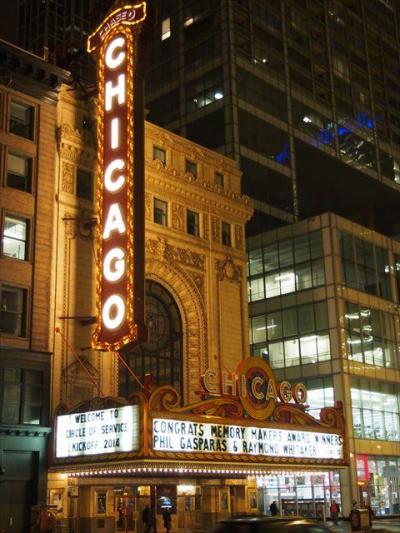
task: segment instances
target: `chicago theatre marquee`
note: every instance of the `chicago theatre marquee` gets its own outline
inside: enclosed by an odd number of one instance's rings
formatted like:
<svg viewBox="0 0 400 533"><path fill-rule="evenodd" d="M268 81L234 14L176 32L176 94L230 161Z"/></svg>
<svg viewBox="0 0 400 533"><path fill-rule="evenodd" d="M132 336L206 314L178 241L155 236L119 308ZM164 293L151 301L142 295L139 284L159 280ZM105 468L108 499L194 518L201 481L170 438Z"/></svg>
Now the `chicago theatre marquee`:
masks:
<svg viewBox="0 0 400 533"><path fill-rule="evenodd" d="M146 3L131 6L124 6L111 13L89 38L88 49L97 53L99 94L95 110L82 103L71 90L61 90L58 215L54 231L58 242L54 309L57 320L54 343L53 396L54 428L48 494L60 522L68 521L83 531L143 531L142 511L148 504L161 527L163 509L172 511L172 530L206 530L213 522L232 513L266 511L274 499L284 513L323 517L332 499L341 500L339 470L347 465L341 405L323 408L318 419L307 413L307 391L302 383L277 382L272 370L264 360L249 356L244 225L253 213L250 201L240 194L240 175L235 162L148 123L144 127L137 109L139 89L134 82L136 38L146 16ZM89 196L74 194L74 186L96 167L96 209ZM97 146L77 123L97 115Z"/></svg>

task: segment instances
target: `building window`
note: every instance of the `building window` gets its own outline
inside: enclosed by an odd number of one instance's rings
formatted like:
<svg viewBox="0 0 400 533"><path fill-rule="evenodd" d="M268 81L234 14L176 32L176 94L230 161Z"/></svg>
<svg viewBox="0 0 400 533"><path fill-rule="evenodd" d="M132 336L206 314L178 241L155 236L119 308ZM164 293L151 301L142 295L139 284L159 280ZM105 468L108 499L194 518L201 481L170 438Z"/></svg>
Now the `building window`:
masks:
<svg viewBox="0 0 400 533"><path fill-rule="evenodd" d="M195 236L199 236L199 214L190 210L187 210L187 233L188 233Z"/></svg>
<svg viewBox="0 0 400 533"><path fill-rule="evenodd" d="M163 165L166 165L166 151L163 149L156 146L153 146L153 160L157 160L161 161Z"/></svg>
<svg viewBox="0 0 400 533"><path fill-rule="evenodd" d="M327 306L325 301L321 302L294 307L256 316L250 317L250 325L251 347L253 355L262 357L268 361L272 368L283 368L320 362L331 359Z"/></svg>
<svg viewBox="0 0 400 533"><path fill-rule="evenodd" d="M86 115L85 115L82 117L81 126L82 127L78 129L82 129L84 131L91 133L95 133L96 130L95 125L95 124L92 118Z"/></svg>
<svg viewBox="0 0 400 533"><path fill-rule="evenodd" d="M223 222L221 224L222 240L222 244L226 246L231 246L231 226L229 223Z"/></svg>
<svg viewBox="0 0 400 533"><path fill-rule="evenodd" d="M355 436L360 438L396 441L400 440L400 423L399 394L397 390L388 383L384 383L366 382L362 380L354 379L354 385L351 389L351 393L353 424L353 428Z"/></svg>
<svg viewBox="0 0 400 533"><path fill-rule="evenodd" d="M161 23L161 40L163 41L169 39L171 36L171 29L170 18L165 18Z"/></svg>
<svg viewBox="0 0 400 533"><path fill-rule="evenodd" d="M26 290L24 289L3 285L0 290L0 333L5 333L20 337L26 336Z"/></svg>
<svg viewBox="0 0 400 533"><path fill-rule="evenodd" d="M342 259L342 274L345 285L367 293L376 295L388 300L392 299L390 284L390 275L388 251L367 241L358 238L346 232L340 231L339 235Z"/></svg>
<svg viewBox="0 0 400 533"><path fill-rule="evenodd" d="M376 366L390 368L398 368L398 360L396 336L396 329L394 316L388 313L357 304L346 302L345 325L346 323L346 348L349 359Z"/></svg>
<svg viewBox="0 0 400 533"><path fill-rule="evenodd" d="M325 284L325 278L322 237L321 231L316 231L311 233L273 243L260 248L249 251L248 260L249 278L248 282L249 294L249 301L255 301L265 298L270 298L323 285Z"/></svg>
<svg viewBox="0 0 400 533"><path fill-rule="evenodd" d="M183 385L182 367L183 347L182 322L179 309L171 294L161 285L155 282L146 280L146 322L148 330L148 338L146 342L138 345L127 356L127 362L135 374L143 381L146 374L151 373L154 377L155 383L160 386L165 385L171 385L181 392ZM119 391L120 395L128 397L131 392L139 390L137 382L127 370L121 366L120 370Z"/></svg>
<svg viewBox="0 0 400 533"><path fill-rule="evenodd" d="M33 139L33 135L34 111L34 107L14 101L11 101L10 108L10 120L9 131L19 136L29 139Z"/></svg>
<svg viewBox="0 0 400 533"><path fill-rule="evenodd" d="M27 192L31 192L32 188L32 159L28 157L9 152L7 159L7 186L10 187Z"/></svg>
<svg viewBox="0 0 400 533"><path fill-rule="evenodd" d="M219 186L223 188L224 188L224 176L223 174L219 172L215 172L214 177L214 181L215 185Z"/></svg>
<svg viewBox="0 0 400 533"><path fill-rule="evenodd" d="M320 410L325 407L334 407L334 393L333 380L331 376L326 377L307 379L302 380L307 389L307 395L308 413L318 419L320 414Z"/></svg>
<svg viewBox="0 0 400 533"><path fill-rule="evenodd" d="M185 162L185 172L187 173L191 173L196 179L197 177L197 165L196 163L186 159Z"/></svg>
<svg viewBox="0 0 400 533"><path fill-rule="evenodd" d="M168 206L167 202L164 201L156 198L154 198L154 222L161 225L167 226L168 222Z"/></svg>
<svg viewBox="0 0 400 533"><path fill-rule="evenodd" d="M4 393L0 395L1 409L1 423L8 424L25 424L40 425L42 421L43 395L43 372L34 370L26 370L18 368L2 368L0 374L2 385L0 388Z"/></svg>
<svg viewBox="0 0 400 533"><path fill-rule="evenodd" d="M357 466L357 477L361 485L368 485L368 492L372 509L375 515L385 516L399 513L400 509L400 504L397 496L400 486L400 458L397 456L383 456L360 454L356 454Z"/></svg>
<svg viewBox="0 0 400 533"><path fill-rule="evenodd" d="M199 78L189 82L185 85L186 103L186 111L189 112L195 111L207 106L224 98L223 71L219 66L218 68L208 72Z"/></svg>
<svg viewBox="0 0 400 533"><path fill-rule="evenodd" d="M24 260L28 260L28 242L29 224L28 220L10 215L5 215L4 219L3 234L3 255L14 258Z"/></svg>
<svg viewBox="0 0 400 533"><path fill-rule="evenodd" d="M91 201L93 198L93 180L92 175L90 172L80 169L77 170L76 185L76 194L78 198L85 199Z"/></svg>

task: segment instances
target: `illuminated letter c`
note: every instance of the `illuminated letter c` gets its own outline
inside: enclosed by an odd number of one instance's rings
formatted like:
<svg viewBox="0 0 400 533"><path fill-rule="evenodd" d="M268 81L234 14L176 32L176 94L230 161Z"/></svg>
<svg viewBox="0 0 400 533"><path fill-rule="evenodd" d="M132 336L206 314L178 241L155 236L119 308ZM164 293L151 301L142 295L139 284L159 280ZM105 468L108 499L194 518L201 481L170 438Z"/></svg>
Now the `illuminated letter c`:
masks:
<svg viewBox="0 0 400 533"><path fill-rule="evenodd" d="M261 385L265 382L264 381L261 377L257 376L252 379L251 384L251 391L254 397L258 400L262 400L264 397L262 393L258 390L258 386L263 386Z"/></svg>
<svg viewBox="0 0 400 533"><path fill-rule="evenodd" d="M120 51L114 58L115 51L119 49L124 48L125 44L125 39L122 37L117 37L111 41L106 50L105 55L105 62L108 68L114 70L122 64L125 59L126 55L124 51Z"/></svg>
<svg viewBox="0 0 400 533"><path fill-rule="evenodd" d="M125 183L125 177L122 173L115 179L113 179L113 175L114 171L119 170L123 170L125 167L125 162L121 159L115 159L108 165L105 171L104 176L104 185L106 189L110 192L117 192L122 188Z"/></svg>

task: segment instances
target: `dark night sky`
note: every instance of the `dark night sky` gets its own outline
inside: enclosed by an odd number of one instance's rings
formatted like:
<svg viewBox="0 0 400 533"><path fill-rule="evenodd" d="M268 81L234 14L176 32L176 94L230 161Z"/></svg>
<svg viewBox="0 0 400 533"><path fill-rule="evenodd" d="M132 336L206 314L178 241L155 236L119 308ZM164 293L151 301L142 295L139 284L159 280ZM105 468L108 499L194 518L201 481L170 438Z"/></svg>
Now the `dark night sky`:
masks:
<svg viewBox="0 0 400 533"><path fill-rule="evenodd" d="M15 43L17 42L17 2L14 0L3 0L1 3L0 30L0 38Z"/></svg>

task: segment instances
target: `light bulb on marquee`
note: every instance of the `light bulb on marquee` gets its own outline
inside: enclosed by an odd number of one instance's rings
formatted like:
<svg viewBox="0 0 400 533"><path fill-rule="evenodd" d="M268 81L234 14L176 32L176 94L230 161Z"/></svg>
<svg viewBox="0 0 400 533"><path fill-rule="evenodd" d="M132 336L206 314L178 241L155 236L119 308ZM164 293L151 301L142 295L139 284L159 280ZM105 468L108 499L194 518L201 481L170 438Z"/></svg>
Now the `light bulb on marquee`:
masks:
<svg viewBox="0 0 400 533"><path fill-rule="evenodd" d="M97 210L99 218L97 233L96 315L97 323L92 342L93 349L115 351L145 338L144 325L144 218L143 214L144 186L143 156L138 151L143 144L143 139L138 138L135 132L144 130L136 127L136 119L139 115L136 111L134 97L137 92L135 86L135 71L137 38L146 15L146 2L121 7L110 13L88 39L88 52L96 51L98 68L98 133Z"/></svg>

